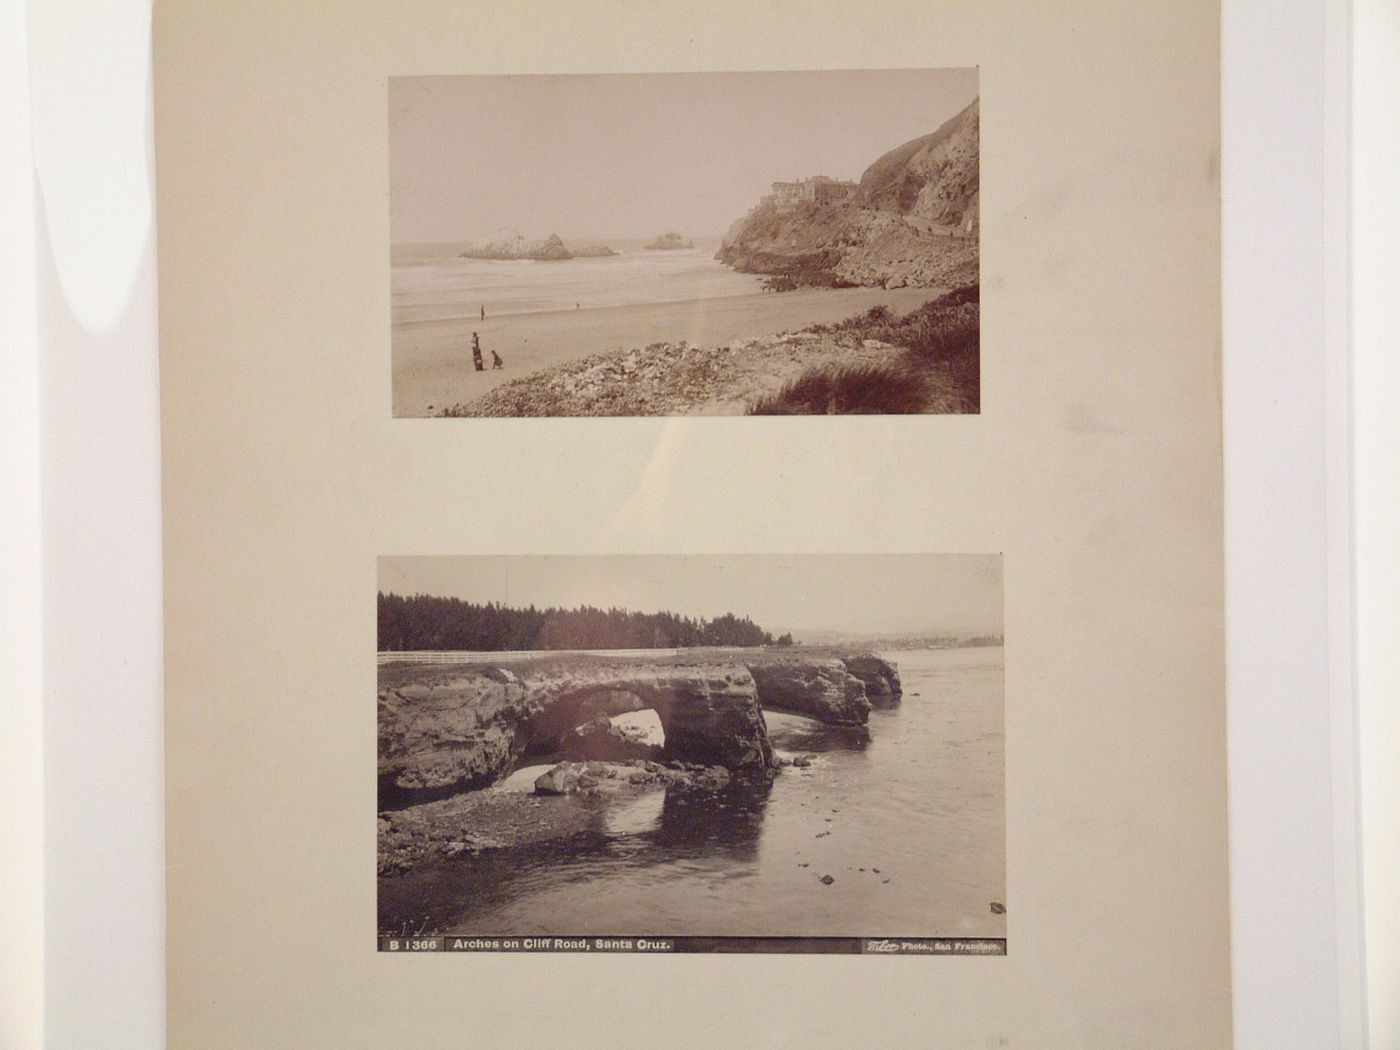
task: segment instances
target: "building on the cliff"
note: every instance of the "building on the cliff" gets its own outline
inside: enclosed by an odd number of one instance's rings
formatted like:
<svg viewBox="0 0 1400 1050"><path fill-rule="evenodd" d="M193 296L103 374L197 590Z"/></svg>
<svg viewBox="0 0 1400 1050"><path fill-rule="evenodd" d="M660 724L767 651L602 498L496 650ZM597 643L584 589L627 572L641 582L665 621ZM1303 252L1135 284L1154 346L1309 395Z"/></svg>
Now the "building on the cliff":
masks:
<svg viewBox="0 0 1400 1050"><path fill-rule="evenodd" d="M780 203L803 201L812 201L820 204L847 199L853 195L858 186L855 182L832 179L821 174L793 182L780 181L772 183L771 200Z"/></svg>

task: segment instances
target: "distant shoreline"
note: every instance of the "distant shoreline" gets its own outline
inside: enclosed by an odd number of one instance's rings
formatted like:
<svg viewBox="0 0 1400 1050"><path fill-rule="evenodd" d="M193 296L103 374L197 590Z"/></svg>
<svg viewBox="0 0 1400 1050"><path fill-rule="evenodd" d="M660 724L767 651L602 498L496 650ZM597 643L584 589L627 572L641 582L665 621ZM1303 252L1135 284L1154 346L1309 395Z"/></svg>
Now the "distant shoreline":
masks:
<svg viewBox="0 0 1400 1050"><path fill-rule="evenodd" d="M392 264L406 261L444 259L453 258L474 242L470 238L465 240L397 243L390 245L390 259ZM564 244L571 249L597 244L607 245L620 252L642 253L647 242L653 240L655 236L624 237L608 236L576 237L560 235ZM694 244L694 250L717 249L723 240L722 234L688 237Z"/></svg>

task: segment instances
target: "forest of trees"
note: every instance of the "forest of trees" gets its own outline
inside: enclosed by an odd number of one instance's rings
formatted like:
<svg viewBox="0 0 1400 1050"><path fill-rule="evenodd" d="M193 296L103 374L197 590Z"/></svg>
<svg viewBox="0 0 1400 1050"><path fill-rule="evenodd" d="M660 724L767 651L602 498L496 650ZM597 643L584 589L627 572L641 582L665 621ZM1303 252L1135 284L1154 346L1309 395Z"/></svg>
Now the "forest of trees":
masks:
<svg viewBox="0 0 1400 1050"><path fill-rule="evenodd" d="M497 603L481 604L425 595L404 596L380 592L378 596L378 647L379 651L452 650L496 651L519 650L679 648L699 646L731 646L792 645L790 634L775 639L750 619L727 613L709 620L685 617L667 611L647 614L617 608L603 609L586 606L570 609L511 608Z"/></svg>

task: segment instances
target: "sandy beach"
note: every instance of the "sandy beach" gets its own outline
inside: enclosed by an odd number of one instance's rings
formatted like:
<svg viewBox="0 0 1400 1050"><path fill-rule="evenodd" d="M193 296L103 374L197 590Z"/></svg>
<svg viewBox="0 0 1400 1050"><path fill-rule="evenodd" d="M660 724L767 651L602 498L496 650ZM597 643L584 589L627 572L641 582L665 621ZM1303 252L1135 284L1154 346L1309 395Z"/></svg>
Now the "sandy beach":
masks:
<svg viewBox="0 0 1400 1050"><path fill-rule="evenodd" d="M863 288L815 289L624 306L519 314L466 322L459 319L393 325L393 414L397 417L428 416L436 407L470 401L500 384L545 367L608 349L643 347L651 343L688 341L694 345L709 346L840 320L882 303L901 314L939 296L941 289L919 288ZM478 331L488 370L475 373L471 363L470 334ZM504 359L505 368L489 370L493 349Z"/></svg>

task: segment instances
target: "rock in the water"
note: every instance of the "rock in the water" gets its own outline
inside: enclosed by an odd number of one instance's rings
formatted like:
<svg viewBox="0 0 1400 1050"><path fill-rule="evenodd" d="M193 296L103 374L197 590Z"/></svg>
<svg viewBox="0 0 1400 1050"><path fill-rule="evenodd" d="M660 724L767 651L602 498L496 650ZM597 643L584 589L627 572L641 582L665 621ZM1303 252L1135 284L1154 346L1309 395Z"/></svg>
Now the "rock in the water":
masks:
<svg viewBox="0 0 1400 1050"><path fill-rule="evenodd" d="M839 725L864 725L868 720L870 704L861 681L848 672L843 662L837 658L809 656L772 658L751 662L749 669L757 686L759 700L763 705L808 715L828 724Z"/></svg>
<svg viewBox="0 0 1400 1050"><path fill-rule="evenodd" d="M847 671L863 683L867 696L872 703L896 702L902 697L902 687L896 664L873 653L861 652L844 654L840 658Z"/></svg>
<svg viewBox="0 0 1400 1050"><path fill-rule="evenodd" d="M551 769L535 780L535 793L546 795L564 795L577 790L580 785L580 777L577 765L563 763Z"/></svg>
<svg viewBox="0 0 1400 1050"><path fill-rule="evenodd" d="M573 258L574 254L567 249L556 233L541 240L529 240L513 229L502 229L494 238L470 244L458 257L467 258L510 260L528 259L542 261L561 261Z"/></svg>
<svg viewBox="0 0 1400 1050"><path fill-rule="evenodd" d="M830 874L822 875L819 881L827 885L833 884L835 880Z"/></svg>
<svg viewBox="0 0 1400 1050"><path fill-rule="evenodd" d="M672 231L659 235L644 245L644 250L666 250L689 249L694 248L694 243L677 232Z"/></svg>

